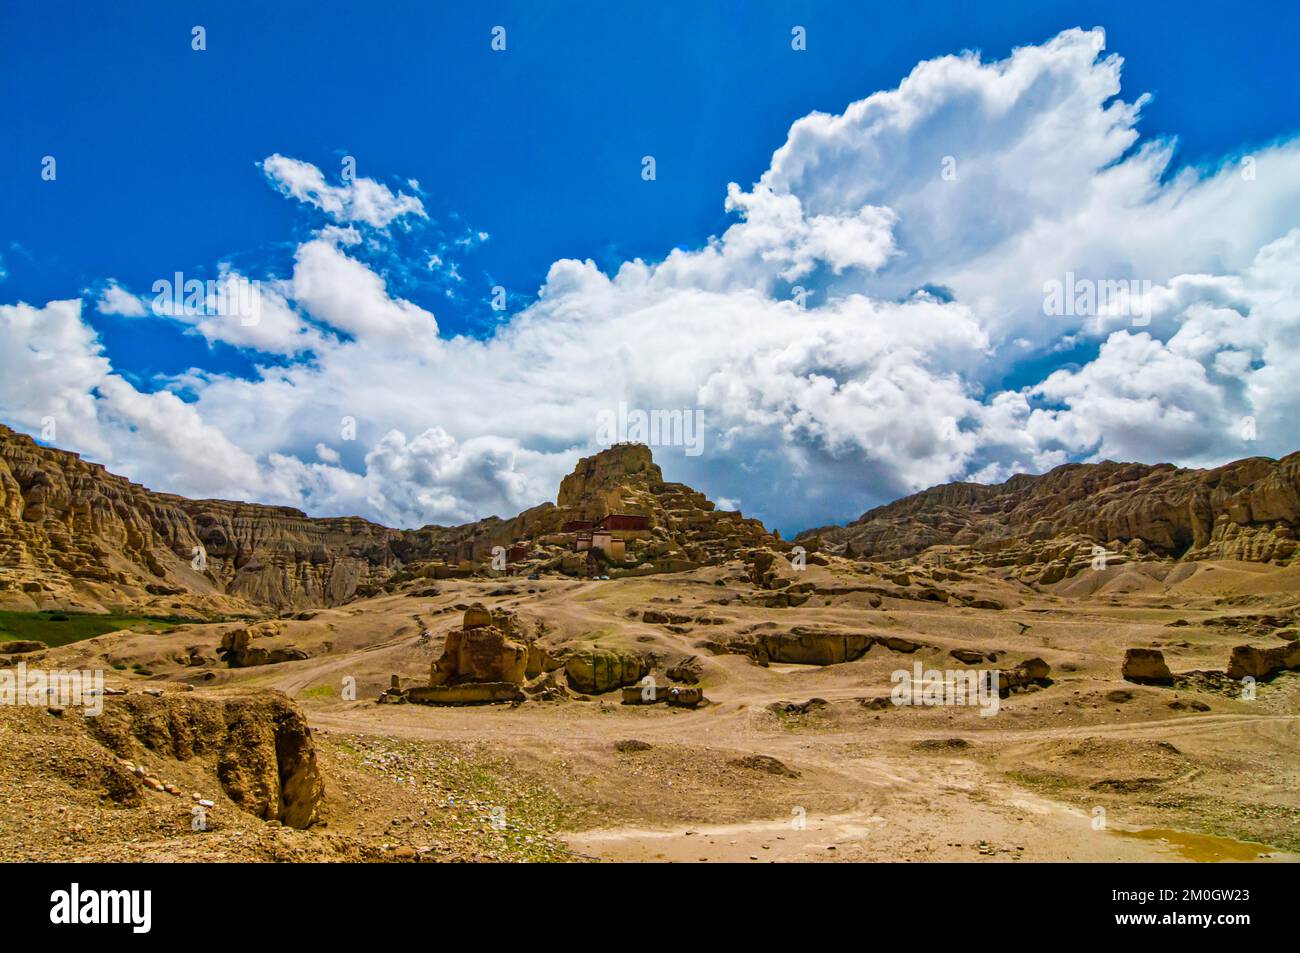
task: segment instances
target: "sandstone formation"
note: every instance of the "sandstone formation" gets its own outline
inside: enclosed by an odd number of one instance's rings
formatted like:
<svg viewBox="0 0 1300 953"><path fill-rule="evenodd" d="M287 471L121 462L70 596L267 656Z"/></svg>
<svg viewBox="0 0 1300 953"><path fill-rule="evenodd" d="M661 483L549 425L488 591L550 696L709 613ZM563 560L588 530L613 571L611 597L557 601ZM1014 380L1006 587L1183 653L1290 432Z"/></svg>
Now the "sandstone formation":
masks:
<svg viewBox="0 0 1300 953"><path fill-rule="evenodd" d="M640 655L608 649L592 648L573 651L566 660L565 673L570 687L585 694L600 694L635 684L649 672L650 668L648 661Z"/></svg>
<svg viewBox="0 0 1300 953"><path fill-rule="evenodd" d="M572 520L595 520L614 513L647 517L648 528L629 535L623 564L612 569L625 573L677 571L722 561L742 549L774 543L762 524L735 512L717 510L711 501L683 484L666 483L647 446L622 444L583 459L561 485L558 504L545 503L509 519L493 517L455 527L427 526L417 530L392 530L357 517L311 518L293 508L214 500L193 500L149 490L65 451L41 446L27 436L0 426L0 607L17 609L82 608L100 612L107 605L167 605L177 598L210 614L337 605L411 579L487 572L493 553L517 547L528 553L527 566L578 574L589 572L589 556L574 552L572 535L562 531Z"/></svg>
<svg viewBox="0 0 1300 953"><path fill-rule="evenodd" d="M1174 679L1166 663L1162 652L1156 649L1144 648L1129 648L1126 652L1123 663L1122 676L1125 680L1142 684L1171 684Z"/></svg>
<svg viewBox="0 0 1300 953"><path fill-rule="evenodd" d="M120 757L134 759L144 750L185 762L196 758L210 761L227 796L249 813L266 820L275 820L292 827L306 828L317 820L324 789L309 728L299 709L279 692L255 692L219 698L203 698L180 694L133 694L106 699L103 714L85 721L93 736Z"/></svg>
<svg viewBox="0 0 1300 953"><path fill-rule="evenodd" d="M1280 646L1261 649L1253 646L1245 645L1233 647L1227 670L1228 678L1238 679L1252 677L1258 680L1268 680L1280 672L1300 669L1300 642L1288 642Z"/></svg>
<svg viewBox="0 0 1300 953"><path fill-rule="evenodd" d="M876 644L893 653L912 654L923 648L934 649L933 645L895 635L852 632L795 625L786 632L761 632L730 640L717 648L726 653L747 655L763 666L770 663L827 666L853 661L862 657Z"/></svg>
<svg viewBox="0 0 1300 953"><path fill-rule="evenodd" d="M0 604L17 609L79 604L94 608L101 602L140 602L186 594L217 610L249 605L332 605L348 600L364 585L385 577L414 553L431 548L426 534L398 532L355 517L312 519L296 509L216 500L193 500L148 490L68 452L42 447L30 438L0 425Z"/></svg>
<svg viewBox="0 0 1300 953"><path fill-rule="evenodd" d="M411 702L436 705L471 705L503 702L520 703L530 696L542 700L560 697L565 693L552 674L564 664L547 649L527 637L518 618L507 610L489 611L479 602L465 608L461 627L448 633L442 653L431 665L428 684L403 688L397 675L393 675L391 687L380 695L378 702L386 704Z"/></svg>
<svg viewBox="0 0 1300 953"><path fill-rule="evenodd" d="M495 624L492 615L480 604L474 604L465 613L463 627L448 634L442 656L432 664L430 686L436 686L466 682L501 682L519 686L525 681L529 654L528 646L510 638L508 627Z"/></svg>
<svg viewBox="0 0 1300 953"><path fill-rule="evenodd" d="M223 634L218 651L224 661L232 668L240 668L307 659L310 654L284 641L281 624L274 622L264 622L230 630Z"/></svg>
<svg viewBox="0 0 1300 953"><path fill-rule="evenodd" d="M819 540L834 552L848 548L854 557L890 560L912 557L932 546L958 546L968 551L952 555L971 564L1014 566L1021 562L1045 566L1043 583L1065 578L1093 559L1092 546L1100 544L1110 553L1106 565L1144 555L1193 559L1224 558L1263 562L1293 561L1297 550L1296 532L1300 519L1300 452L1277 460L1255 456L1209 470L1108 462L1064 465L1040 476L1018 475L998 485L955 483L938 486L871 510L847 525L807 531L798 540Z"/></svg>

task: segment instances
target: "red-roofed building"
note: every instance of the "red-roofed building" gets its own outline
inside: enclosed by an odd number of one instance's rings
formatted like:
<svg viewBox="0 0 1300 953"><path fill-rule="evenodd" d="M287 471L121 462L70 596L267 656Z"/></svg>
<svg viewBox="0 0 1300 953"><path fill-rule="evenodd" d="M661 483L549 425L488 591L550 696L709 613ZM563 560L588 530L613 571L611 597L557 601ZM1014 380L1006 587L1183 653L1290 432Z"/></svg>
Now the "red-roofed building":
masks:
<svg viewBox="0 0 1300 953"><path fill-rule="evenodd" d="M648 530L650 518L644 515L628 514L608 514L599 521L594 528L600 530L635 532L642 532Z"/></svg>

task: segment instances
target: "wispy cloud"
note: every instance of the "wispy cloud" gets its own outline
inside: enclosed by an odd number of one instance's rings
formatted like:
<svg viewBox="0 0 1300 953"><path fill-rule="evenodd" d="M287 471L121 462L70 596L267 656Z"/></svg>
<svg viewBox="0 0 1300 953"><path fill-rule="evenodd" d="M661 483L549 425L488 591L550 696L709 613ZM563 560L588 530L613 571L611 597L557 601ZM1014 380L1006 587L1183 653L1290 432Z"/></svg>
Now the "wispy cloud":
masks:
<svg viewBox="0 0 1300 953"><path fill-rule="evenodd" d="M333 220L340 223L361 223L377 228L384 228L394 221L408 215L420 218L428 218L422 201L416 196L393 191L381 183L367 177L354 177L337 185L329 184L321 170L313 164L276 153L266 158L259 165L268 180L286 195L324 211Z"/></svg>

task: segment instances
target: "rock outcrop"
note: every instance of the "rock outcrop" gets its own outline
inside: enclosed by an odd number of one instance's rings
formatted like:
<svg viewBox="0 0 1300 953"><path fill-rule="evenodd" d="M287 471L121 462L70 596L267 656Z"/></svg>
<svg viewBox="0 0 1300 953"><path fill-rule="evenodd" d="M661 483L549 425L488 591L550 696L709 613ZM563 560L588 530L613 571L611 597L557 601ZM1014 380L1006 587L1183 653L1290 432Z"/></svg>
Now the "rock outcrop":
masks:
<svg viewBox="0 0 1300 953"><path fill-rule="evenodd" d="M11 640L0 643L0 655L13 655L31 653L45 650L47 646L42 642L35 640Z"/></svg>
<svg viewBox="0 0 1300 953"><path fill-rule="evenodd" d="M1252 677L1258 680L1269 680L1282 671L1300 670L1300 642L1288 642L1280 646L1266 648L1244 645L1233 647L1227 670L1227 677L1234 679Z"/></svg>
<svg viewBox="0 0 1300 953"><path fill-rule="evenodd" d="M430 686L437 686L467 682L523 684L526 679L529 657L529 646L510 638L508 623L500 623L480 604L476 603L465 612L463 627L448 634L442 656L431 665Z"/></svg>
<svg viewBox="0 0 1300 953"><path fill-rule="evenodd" d="M0 425L0 603L16 608L132 602L139 604L184 595L197 604L218 611L250 606L323 606L344 602L365 586L387 578L406 559L431 549L431 533L395 531L355 517L312 519L297 509L217 500L196 500L150 491L72 453L41 446L30 438Z"/></svg>
<svg viewBox="0 0 1300 953"><path fill-rule="evenodd" d="M770 663L827 666L858 660L876 644L891 652L911 654L923 649L935 649L933 645L894 635L853 632L794 625L788 632L759 632L732 639L718 647L723 653L747 655L763 666Z"/></svg>
<svg viewBox="0 0 1300 953"><path fill-rule="evenodd" d="M619 444L579 461L574 471L561 482L555 515L562 527L576 521L591 522L613 513L646 517L647 530L626 535L627 550L623 572L679 571L722 562L753 548L777 544L759 520L746 518L738 511L720 510L704 495L681 483L666 482L648 447L638 444Z"/></svg>
<svg viewBox="0 0 1300 953"><path fill-rule="evenodd" d="M520 703L530 696L543 700L562 696L563 690L550 674L563 665L549 650L526 637L519 619L509 610L488 611L480 602L465 609L461 628L448 632L442 654L431 664L429 684L403 688L399 677L394 674L390 688L382 693L378 701L385 704L412 702L435 705L469 705L505 702Z"/></svg>
<svg viewBox="0 0 1300 953"><path fill-rule="evenodd" d="M302 660L310 657L307 652L285 641L282 634L282 626L278 623L268 621L226 631L222 637L218 651L224 661L232 668L248 667Z"/></svg>
<svg viewBox="0 0 1300 953"><path fill-rule="evenodd" d="M594 647L572 652L566 660L565 671L569 687L585 694L601 694L634 684L650 672L650 666L646 658L638 654Z"/></svg>
<svg viewBox="0 0 1300 953"><path fill-rule="evenodd" d="M1141 684L1172 684L1173 677L1160 650L1148 648L1130 648L1126 651L1122 668L1122 676L1125 680Z"/></svg>
<svg viewBox="0 0 1300 953"><path fill-rule="evenodd" d="M1207 470L1108 462L1064 465L1040 476L1017 475L1001 484L952 483L938 486L871 510L847 525L806 531L798 540L817 539L833 551L849 550L855 557L887 560L909 558L936 544L969 548L966 559L973 563L1014 566L1017 562L1056 563L1047 582L1068 576L1071 561L1090 556L1090 545L1100 544L1115 556L1151 555L1178 558L1225 558L1264 562L1289 562L1295 558L1300 517L1300 452L1277 460L1257 456ZM1033 552L1052 548L1055 539L1079 537L1065 552Z"/></svg>
<svg viewBox="0 0 1300 953"><path fill-rule="evenodd" d="M1013 692L1036 686L1043 687L1051 684L1051 669L1049 664L1039 657L1034 657L1021 662L1012 668L999 670L998 675L999 695L1004 698Z"/></svg>
<svg viewBox="0 0 1300 953"><path fill-rule="evenodd" d="M773 542L761 523L730 511L719 511L705 496L681 484L666 483L647 446L622 444L583 459L561 485L558 504L545 503L508 519L493 517L455 527L427 526L417 530L390 529L357 517L312 518L293 508L216 500L192 500L146 489L72 453L42 446L27 436L0 426L0 609L82 608L98 611L109 605L186 607L214 614L235 614L266 607L277 609L335 606L417 577L486 571L494 550L518 545L530 553L531 564L576 573L587 572L587 554L573 554L573 536L561 531L574 520L593 521L613 513L647 517L648 529L630 533L620 571L677 571L730 558L742 549Z"/></svg>
<svg viewBox="0 0 1300 953"><path fill-rule="evenodd" d="M159 695L133 694L106 699L103 714L85 722L92 735L121 758L135 759L145 750L182 761L201 758L210 762L227 796L244 810L266 820L275 820L294 828L305 828L317 821L325 790L309 728L300 710L280 692L258 692L215 698L173 693Z"/></svg>

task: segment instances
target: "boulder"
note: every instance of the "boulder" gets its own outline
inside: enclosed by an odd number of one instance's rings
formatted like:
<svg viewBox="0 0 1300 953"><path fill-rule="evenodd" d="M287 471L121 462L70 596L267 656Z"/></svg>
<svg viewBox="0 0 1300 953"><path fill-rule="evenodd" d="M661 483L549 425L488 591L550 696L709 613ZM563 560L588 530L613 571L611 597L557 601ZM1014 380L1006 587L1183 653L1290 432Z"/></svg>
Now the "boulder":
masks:
<svg viewBox="0 0 1300 953"><path fill-rule="evenodd" d="M697 686L674 686L667 692L667 703L673 707L695 708L705 701L703 689Z"/></svg>
<svg viewBox="0 0 1300 953"><path fill-rule="evenodd" d="M622 688L622 705L650 705L668 701L671 686L662 683L648 684L640 682Z"/></svg>
<svg viewBox="0 0 1300 953"><path fill-rule="evenodd" d="M691 655L683 658L669 666L666 670L667 677L673 681L693 685L699 682L703 674L702 664L696 655Z"/></svg>
<svg viewBox="0 0 1300 953"><path fill-rule="evenodd" d="M490 612L480 603L474 603L465 610L463 620L463 629L469 630L493 625L493 618Z"/></svg>
<svg viewBox="0 0 1300 953"><path fill-rule="evenodd" d="M1122 670L1122 676L1125 680L1141 684L1172 684L1173 677L1160 650L1148 648L1128 648L1125 654Z"/></svg>
<svg viewBox="0 0 1300 953"><path fill-rule="evenodd" d="M1014 668L999 670L998 688L1000 697L1007 697L1011 692L1031 688L1031 686L1044 686L1050 684L1050 665L1040 658L1034 657L1017 664Z"/></svg>
<svg viewBox="0 0 1300 953"><path fill-rule="evenodd" d="M1022 673L1025 680L1031 682L1042 682L1050 679L1051 666L1039 657L1033 657L1018 664L1017 669Z"/></svg>
<svg viewBox="0 0 1300 953"><path fill-rule="evenodd" d="M827 666L857 659L867 652L875 640L871 635L860 633L851 633L802 627L795 627L788 633L776 633L760 635L758 641L761 646L760 656L770 662Z"/></svg>
<svg viewBox="0 0 1300 953"><path fill-rule="evenodd" d="M600 694L636 683L650 670L644 658L635 654L600 648L591 648L571 653L565 662L565 670L570 688L586 694Z"/></svg>

